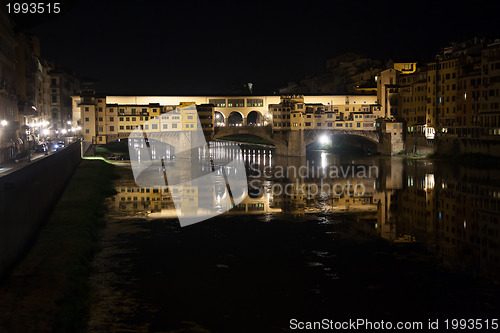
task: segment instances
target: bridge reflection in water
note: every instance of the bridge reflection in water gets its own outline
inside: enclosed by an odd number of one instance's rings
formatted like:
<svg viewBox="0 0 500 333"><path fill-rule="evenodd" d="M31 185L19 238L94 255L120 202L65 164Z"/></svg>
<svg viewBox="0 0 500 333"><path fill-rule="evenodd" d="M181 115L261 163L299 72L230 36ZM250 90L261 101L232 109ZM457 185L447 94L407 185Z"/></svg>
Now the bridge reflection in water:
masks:
<svg viewBox="0 0 500 333"><path fill-rule="evenodd" d="M272 149L254 146L242 146L244 161L247 169L248 185L248 194L239 204L229 207L221 207L222 211L230 208L226 215L251 214L284 214L296 218L309 213L322 214L341 214L350 218L352 227L370 236L379 237L395 243L412 243L421 244L438 257L442 264L478 276L488 276L500 282L500 170L488 169L476 169L425 160L412 160L395 157L385 157L336 155L320 151L312 152L306 157L291 157L275 156ZM168 187L143 188L136 186L131 176L119 180L116 195L111 198L111 207L120 216L146 216L150 218L178 218L173 199L179 193L172 193ZM240 158L225 148L224 143L211 144L210 153L216 158L223 157ZM213 184L214 202L230 194L227 187ZM196 209L197 199L189 203L189 209Z"/></svg>

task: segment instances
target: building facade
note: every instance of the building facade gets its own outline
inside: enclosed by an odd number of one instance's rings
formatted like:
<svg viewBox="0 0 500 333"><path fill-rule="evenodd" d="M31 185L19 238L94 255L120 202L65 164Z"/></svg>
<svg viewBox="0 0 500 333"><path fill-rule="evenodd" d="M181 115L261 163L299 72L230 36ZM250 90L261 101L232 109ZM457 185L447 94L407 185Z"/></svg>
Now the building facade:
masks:
<svg viewBox="0 0 500 333"><path fill-rule="evenodd" d="M50 117L50 122L54 130L60 130L67 129L70 127L72 120L72 101L71 96L80 94L80 81L76 73L70 71L62 68L55 63L51 62L50 65L50 109L49 113Z"/></svg>
<svg viewBox="0 0 500 333"><path fill-rule="evenodd" d="M26 147L33 146L38 139L48 130L50 123L49 105L50 92L49 88L50 82L50 78L49 74L50 68L45 60L40 57L40 46L39 39L35 36L22 33L17 33L17 39L18 45L16 51L16 91L17 95L20 125L20 135Z"/></svg>
<svg viewBox="0 0 500 333"><path fill-rule="evenodd" d="M500 40L497 40L482 50L481 57L481 89L479 117L480 126L486 131L485 134L490 135L500 135Z"/></svg>
<svg viewBox="0 0 500 333"><path fill-rule="evenodd" d="M16 78L16 53L17 41L13 29L13 25L6 12L5 7L0 8L0 163L13 158L18 150L19 143L19 120L15 82Z"/></svg>
<svg viewBox="0 0 500 333"><path fill-rule="evenodd" d="M94 95L90 96L73 96L73 126L81 127L84 140L96 144L100 144L125 138L136 128L141 128L150 132L173 131L185 130L187 124L194 119L184 119L179 107L195 104L200 123L205 133L210 135L216 127L233 126L269 126L275 132L305 129L329 129L374 130L376 119L382 117L383 113L376 102L376 96L362 95L340 96L306 96L298 95L276 96L165 96L107 96Z"/></svg>
<svg viewBox="0 0 500 333"><path fill-rule="evenodd" d="M434 139L435 135L448 136L500 139L500 116L499 112L500 96L500 60L499 56L500 40L489 43L482 39L476 39L461 43L454 43L437 54L435 60L419 67L414 63L409 63L404 66L395 62L392 67L383 71L377 76L377 101L387 118L394 118L405 123L407 133L420 133L430 139Z"/></svg>

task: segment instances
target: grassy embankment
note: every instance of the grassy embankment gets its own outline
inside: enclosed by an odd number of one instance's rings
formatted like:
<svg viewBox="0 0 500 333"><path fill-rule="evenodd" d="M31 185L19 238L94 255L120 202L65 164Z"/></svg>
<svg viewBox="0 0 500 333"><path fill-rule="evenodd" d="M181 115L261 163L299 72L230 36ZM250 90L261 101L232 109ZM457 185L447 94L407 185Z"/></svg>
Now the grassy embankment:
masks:
<svg viewBox="0 0 500 333"><path fill-rule="evenodd" d="M97 146L95 149L95 155L105 157L103 158L108 158L112 156L116 156L126 160L129 159L129 151L128 144L126 140L122 140L120 141L110 142L106 144Z"/></svg>
<svg viewBox="0 0 500 333"><path fill-rule="evenodd" d="M43 227L38 239L30 251L14 270L9 278L0 289L0 332L76 332L85 330L91 293L91 289L88 280L92 258L98 248L99 230L104 226L105 198L115 193L112 180L116 178L114 166L99 160L83 160L77 169L47 222Z"/></svg>

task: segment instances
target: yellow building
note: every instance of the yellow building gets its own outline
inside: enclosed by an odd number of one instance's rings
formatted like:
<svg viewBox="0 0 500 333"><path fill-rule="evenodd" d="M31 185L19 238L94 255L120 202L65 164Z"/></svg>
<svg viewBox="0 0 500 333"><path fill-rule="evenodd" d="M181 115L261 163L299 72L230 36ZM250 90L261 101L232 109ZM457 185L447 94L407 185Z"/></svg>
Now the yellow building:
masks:
<svg viewBox="0 0 500 333"><path fill-rule="evenodd" d="M406 62L404 63L394 63L393 66L394 69L402 73L403 74L410 74L415 73L416 69L417 69L416 62Z"/></svg>
<svg viewBox="0 0 500 333"><path fill-rule="evenodd" d="M408 133L413 131L412 127L416 125L426 125L427 105L427 73L425 69L408 75L402 76L399 81L400 88L399 89L399 102L401 113L401 117L406 123Z"/></svg>
<svg viewBox="0 0 500 333"><path fill-rule="evenodd" d="M127 138L132 131L137 128L150 132L191 130L197 130L198 120L206 134L211 134L216 126L261 126L270 125L274 131L285 131L303 129L331 129L342 128L364 130L374 130L375 119L383 115L376 103L376 96L363 95L335 96L328 95L318 96L291 95L287 96L236 97L166 96L101 96L73 97L74 121L81 126L84 140L96 144L104 144L108 142ZM196 104L196 108L186 108L182 113L177 108ZM231 117L236 115L241 120L236 124ZM267 103L274 100L278 103Z"/></svg>
<svg viewBox="0 0 500 333"><path fill-rule="evenodd" d="M282 96L281 103L277 104L273 104L269 106L273 119L273 131L303 130L322 129L341 129L374 130L375 119L382 116L380 108L376 107L376 96L368 96L364 95L356 96L330 96L330 100L320 99L315 102L306 102L304 96L298 95Z"/></svg>
<svg viewBox="0 0 500 333"><path fill-rule="evenodd" d="M198 123L198 115L195 102L181 102L180 107L185 109L183 109L183 110L181 114L181 125L182 131L195 131L199 128L197 127ZM184 108L185 107L191 105L195 106L192 108Z"/></svg>
<svg viewBox="0 0 500 333"><path fill-rule="evenodd" d="M500 135L500 51L500 42L498 39L496 42L489 45L482 51L481 58L482 78L483 80L481 90L481 102L479 114L480 119L480 123L483 128L483 134L490 136L493 135L497 136Z"/></svg>
<svg viewBox="0 0 500 333"><path fill-rule="evenodd" d="M428 69L427 76L427 109L428 113L427 118L427 126L436 127L439 132L447 132L449 128L456 125L456 104L457 82L459 63L459 58L454 58L448 59L441 59L427 64Z"/></svg>

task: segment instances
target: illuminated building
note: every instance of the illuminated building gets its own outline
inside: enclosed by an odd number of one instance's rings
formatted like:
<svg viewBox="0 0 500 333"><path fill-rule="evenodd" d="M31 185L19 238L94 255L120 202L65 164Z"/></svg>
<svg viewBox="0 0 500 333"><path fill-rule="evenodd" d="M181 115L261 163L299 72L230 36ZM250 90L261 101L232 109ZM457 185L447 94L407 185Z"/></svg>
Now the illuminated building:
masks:
<svg viewBox="0 0 500 333"><path fill-rule="evenodd" d="M428 114L427 125L446 130L448 128L456 125L456 106L457 80L459 65L459 58L453 58L451 59L443 59L427 64L428 68L427 79L428 77L428 92L430 96L427 101L427 106Z"/></svg>
<svg viewBox="0 0 500 333"><path fill-rule="evenodd" d="M195 118L188 119L186 115L165 114L185 105L196 104L201 126L207 134L212 133L215 127L228 126L263 126L270 125L274 131L286 131L300 129L330 129L375 130L375 120L383 115L376 103L376 96L363 95L347 96L249 96L243 97L175 96L125 96L83 95L73 97L73 121L82 127L84 141L98 144L102 144L127 137L134 128L141 127L150 132L185 130L187 124L194 125Z"/></svg>
<svg viewBox="0 0 500 333"><path fill-rule="evenodd" d="M483 134L488 135L500 135L500 40L497 40L482 50L481 59L481 67L482 71L481 75L481 99L479 115L480 119L480 123L484 130Z"/></svg>
<svg viewBox="0 0 500 333"><path fill-rule="evenodd" d="M395 118L399 116L398 109L398 86L397 81L399 77L399 72L392 68L386 70L381 72L377 77L377 100L381 107L381 109L384 113L384 118Z"/></svg>
<svg viewBox="0 0 500 333"><path fill-rule="evenodd" d="M479 113L480 105L481 83L481 65L480 60L476 57L467 57L465 60L465 64L459 69L457 96L456 123L458 133L462 135L477 135L479 130Z"/></svg>
<svg viewBox="0 0 500 333"><path fill-rule="evenodd" d="M273 132L280 131L312 129L332 129L365 130L375 130L375 120L383 115L376 103L376 96L361 95L339 96L318 96L286 95L281 97L280 104L273 104L269 106L273 121Z"/></svg>
<svg viewBox="0 0 500 333"><path fill-rule="evenodd" d="M16 37L18 45L16 49L16 90L18 101L18 107L21 129L20 136L26 145L30 142L40 138L49 127L50 93L50 79L49 72L50 68L45 60L40 57L40 46L39 39L35 36L22 33L18 33Z"/></svg>
<svg viewBox="0 0 500 333"><path fill-rule="evenodd" d="M17 149L19 134L19 123L17 101L15 88L16 62L16 56L15 49L17 44L13 29L13 25L6 12L5 5L0 11L0 39L1 43L0 52L0 65L2 77L0 84L0 162L6 161L14 157Z"/></svg>
<svg viewBox="0 0 500 333"><path fill-rule="evenodd" d="M401 113L401 117L406 123L408 132L412 132L415 125L426 125L427 97L427 73L425 69L418 68L418 70L408 75L401 76L399 83L400 87L399 94L399 102Z"/></svg>
<svg viewBox="0 0 500 333"><path fill-rule="evenodd" d="M80 82L76 74L62 68L58 65L50 61L50 70L48 74L50 77L50 98L49 102L50 108L49 112L51 125L52 124L54 130L59 130L67 128L67 122L72 120L72 107L71 96L80 93Z"/></svg>
<svg viewBox="0 0 500 333"><path fill-rule="evenodd" d="M197 105L196 107L200 121L201 126L205 134L208 135L214 131L214 120L215 122L214 116L215 118L214 106L211 104L200 104L202 105Z"/></svg>

